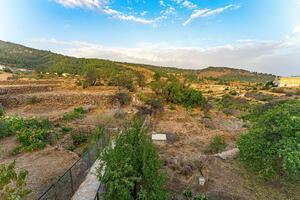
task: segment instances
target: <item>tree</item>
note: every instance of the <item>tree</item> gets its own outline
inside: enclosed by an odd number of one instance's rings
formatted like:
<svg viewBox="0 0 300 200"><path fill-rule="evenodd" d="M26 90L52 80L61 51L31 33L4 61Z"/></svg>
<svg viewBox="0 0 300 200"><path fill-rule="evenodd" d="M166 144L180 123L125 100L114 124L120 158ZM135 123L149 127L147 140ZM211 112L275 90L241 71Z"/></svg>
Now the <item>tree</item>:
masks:
<svg viewBox="0 0 300 200"><path fill-rule="evenodd" d="M165 174L161 170L161 162L155 148L150 140L145 134L145 130L142 126L142 120L137 119L126 127L122 134L118 135L115 142L115 148L109 147L104 150L100 156L100 158L103 162L98 170L98 176L101 182L105 184L106 190L104 195L104 199L112 199L116 200L133 199L162 200L167 199L166 182ZM103 170L105 170L104 176L100 174Z"/></svg>
<svg viewBox="0 0 300 200"><path fill-rule="evenodd" d="M25 188L26 185L25 180L29 172L22 170L18 173L16 172L15 167L15 162L13 162L7 165L7 166L3 164L0 164L0 199L11 200L19 200L23 198L28 195L31 191Z"/></svg>
<svg viewBox="0 0 300 200"><path fill-rule="evenodd" d="M240 150L241 161L243 162L252 169L256 171L263 176L268 178L273 177L284 177L293 180L300 181L300 106L300 100L295 100L284 103L270 109L260 117L253 127L248 133L241 135L241 136L238 142L238 146Z"/></svg>

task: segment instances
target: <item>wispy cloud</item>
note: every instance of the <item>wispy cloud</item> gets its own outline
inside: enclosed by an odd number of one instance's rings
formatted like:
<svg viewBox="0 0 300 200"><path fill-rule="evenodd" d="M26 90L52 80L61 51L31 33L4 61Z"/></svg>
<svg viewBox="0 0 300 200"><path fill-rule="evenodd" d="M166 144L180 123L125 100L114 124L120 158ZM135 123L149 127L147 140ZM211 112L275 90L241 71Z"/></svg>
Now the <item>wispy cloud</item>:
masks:
<svg viewBox="0 0 300 200"><path fill-rule="evenodd" d="M111 47L77 41L66 42L53 39L37 39L33 42L46 44L59 45L63 47L61 53L68 55L79 57L101 58L120 61L168 66L199 69L209 66L226 66L246 69L261 72L275 72L279 75L285 75L300 74L300 61L299 57L300 51L300 42L299 38L300 34L292 34L291 30L291 37L276 41L244 39L233 43L217 46L213 46L204 48L198 46L194 47L188 46L182 47L169 45L164 43L153 44L147 43L141 43L131 47L126 48L120 47Z"/></svg>
<svg viewBox="0 0 300 200"><path fill-rule="evenodd" d="M120 20L133 22L143 24L153 25L158 21L155 19L148 19L141 17L139 17L134 15L126 14L117 10L113 9L109 6L110 2L109 0L54 0L58 3L64 6L65 7L69 7L74 8L76 7L88 9L95 10L101 13L103 13L112 17Z"/></svg>
<svg viewBox="0 0 300 200"><path fill-rule="evenodd" d="M219 14L227 10L232 10L241 8L240 7L239 5L235 5L231 4L224 7L213 9L205 9L195 10L191 15L183 24L184 26L187 25L196 19L210 16L214 15Z"/></svg>

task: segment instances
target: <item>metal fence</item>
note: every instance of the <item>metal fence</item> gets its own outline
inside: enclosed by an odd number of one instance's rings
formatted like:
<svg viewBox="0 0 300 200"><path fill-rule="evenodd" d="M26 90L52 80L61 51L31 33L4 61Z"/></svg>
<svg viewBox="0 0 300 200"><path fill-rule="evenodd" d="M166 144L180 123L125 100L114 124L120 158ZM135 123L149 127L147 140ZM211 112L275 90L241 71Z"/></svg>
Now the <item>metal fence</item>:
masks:
<svg viewBox="0 0 300 200"><path fill-rule="evenodd" d="M71 199L73 195L84 180L88 172L89 168L93 165L97 158L98 151L102 150L108 143L108 138L101 138L78 160L53 184L39 197L39 200L66 200Z"/></svg>

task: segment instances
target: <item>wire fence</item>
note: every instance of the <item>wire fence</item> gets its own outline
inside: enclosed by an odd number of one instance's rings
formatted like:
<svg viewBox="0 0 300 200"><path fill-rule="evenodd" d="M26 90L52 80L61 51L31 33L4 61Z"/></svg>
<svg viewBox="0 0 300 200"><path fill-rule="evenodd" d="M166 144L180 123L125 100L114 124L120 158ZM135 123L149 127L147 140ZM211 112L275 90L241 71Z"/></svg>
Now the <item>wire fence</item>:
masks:
<svg viewBox="0 0 300 200"><path fill-rule="evenodd" d="M109 139L105 137L101 138L78 160L53 184L39 197L39 200L66 200L71 199L73 195L84 180L90 168L94 163L97 158L99 150L100 151L109 143Z"/></svg>

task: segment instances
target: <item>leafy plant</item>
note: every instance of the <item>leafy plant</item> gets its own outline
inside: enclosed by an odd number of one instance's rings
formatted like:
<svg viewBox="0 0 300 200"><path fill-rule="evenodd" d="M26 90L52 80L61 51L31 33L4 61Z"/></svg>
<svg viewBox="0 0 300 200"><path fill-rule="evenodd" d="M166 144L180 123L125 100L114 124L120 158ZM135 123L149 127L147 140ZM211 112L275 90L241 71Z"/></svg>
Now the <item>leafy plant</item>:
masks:
<svg viewBox="0 0 300 200"><path fill-rule="evenodd" d="M0 105L0 117L4 116L6 113L4 107Z"/></svg>
<svg viewBox="0 0 300 200"><path fill-rule="evenodd" d="M81 145L82 144L87 142L88 138L86 134L82 133L77 133L79 134L76 134L72 136L73 142L74 145L77 146Z"/></svg>
<svg viewBox="0 0 300 200"><path fill-rule="evenodd" d="M123 92L118 92L114 97L120 104L121 106L128 105L130 104L132 100L131 96L127 93Z"/></svg>
<svg viewBox="0 0 300 200"><path fill-rule="evenodd" d="M226 149L227 145L226 141L223 135L217 135L213 137L211 142L207 150L208 152L213 153L218 153L224 151Z"/></svg>
<svg viewBox="0 0 300 200"><path fill-rule="evenodd" d="M77 108L76 108L71 112L65 113L63 116L63 120L67 121L71 121L77 119L81 119L85 117L85 114L88 112L85 110L83 109L85 108L79 107Z"/></svg>
<svg viewBox="0 0 300 200"><path fill-rule="evenodd" d="M21 170L18 174L16 171L15 166L15 162L13 162L7 165L4 164L0 164L0 199L13 200L20 200L29 194L31 191L25 188L26 187L26 183L25 181L28 174L28 172L23 170Z"/></svg>
<svg viewBox="0 0 300 200"><path fill-rule="evenodd" d="M166 182L165 176L161 169L161 162L155 149L149 138L146 136L145 131L142 126L142 120L137 119L126 127L122 133L118 135L115 141L115 149L111 145L101 153L100 158L103 162L98 169L98 176L100 181L104 183L106 187L106 191L103 195L104 199L112 199L116 200L131 199L163 200L167 199ZM105 174L101 173L105 168Z"/></svg>
<svg viewBox="0 0 300 200"><path fill-rule="evenodd" d="M188 200L209 200L209 198L205 196L207 195L203 194L198 194L194 196L193 195L192 191L188 188L184 189L182 194L183 194L184 197Z"/></svg>
<svg viewBox="0 0 300 200"><path fill-rule="evenodd" d="M291 180L300 181L300 125L300 103L299 99L294 101L288 101L271 108L259 117L253 127L248 133L241 135L241 136L238 142L238 146L240 150L240 157L242 162L265 178L278 177L276 178L284 177Z"/></svg>

